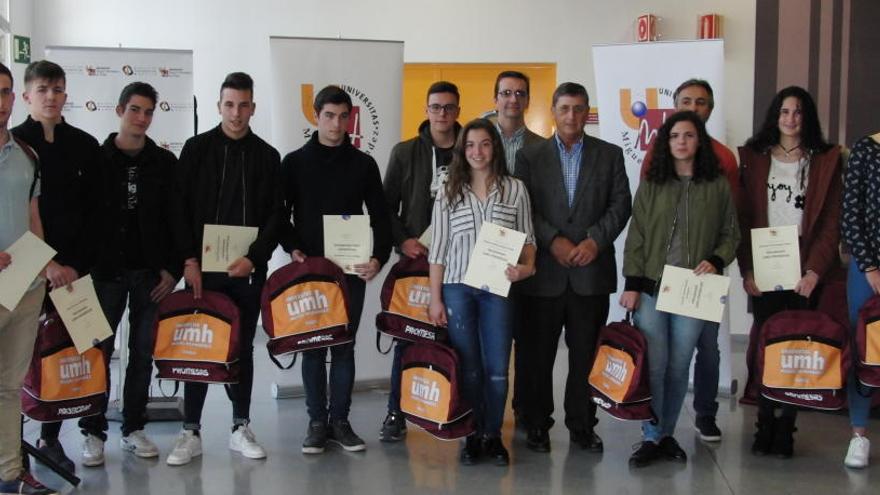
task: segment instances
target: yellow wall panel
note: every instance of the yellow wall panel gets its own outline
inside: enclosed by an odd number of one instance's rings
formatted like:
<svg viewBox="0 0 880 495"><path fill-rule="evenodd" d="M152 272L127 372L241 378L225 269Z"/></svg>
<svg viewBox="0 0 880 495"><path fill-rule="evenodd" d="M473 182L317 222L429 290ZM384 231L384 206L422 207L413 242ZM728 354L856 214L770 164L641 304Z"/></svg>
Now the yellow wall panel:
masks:
<svg viewBox="0 0 880 495"><path fill-rule="evenodd" d="M461 111L459 122L463 124L494 108L493 93L495 79L498 73L507 70L516 70L524 73L530 77L530 105L526 115L526 124L532 131L549 138L553 129L553 122L550 110L552 94L556 86L556 63L521 63L517 64L475 63L406 63L404 70L401 139L407 139L416 135L419 126L426 118L425 106L427 89L434 81L445 80L455 83L458 87L461 95Z"/></svg>

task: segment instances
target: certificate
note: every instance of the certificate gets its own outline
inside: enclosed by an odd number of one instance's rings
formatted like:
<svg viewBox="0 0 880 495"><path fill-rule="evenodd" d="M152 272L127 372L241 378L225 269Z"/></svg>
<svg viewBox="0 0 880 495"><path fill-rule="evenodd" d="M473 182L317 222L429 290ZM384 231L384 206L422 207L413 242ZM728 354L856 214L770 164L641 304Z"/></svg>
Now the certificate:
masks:
<svg viewBox="0 0 880 495"><path fill-rule="evenodd" d="M712 274L695 275L692 269L683 268L667 265L664 268L656 305L656 310L704 320L718 322L722 320L727 298L730 281L729 277Z"/></svg>
<svg viewBox="0 0 880 495"><path fill-rule="evenodd" d="M31 232L27 230L21 237L5 250L12 258L11 264L5 269L0 272L0 304L11 312L15 308L41 271L57 252Z"/></svg>
<svg viewBox="0 0 880 495"><path fill-rule="evenodd" d="M201 271L206 272L227 272L230 264L237 259L246 255L251 245L256 239L258 235L258 227L217 225L207 224L204 226Z"/></svg>
<svg viewBox="0 0 880 495"><path fill-rule="evenodd" d="M87 275L75 281L71 285L73 290L63 287L50 291L49 295L77 350L81 354L85 352L90 348L113 335L112 330L99 303L91 276Z"/></svg>
<svg viewBox="0 0 880 495"><path fill-rule="evenodd" d="M792 290L801 278L801 271L798 228L796 225L764 228L756 228L751 230L751 238L753 269L755 282L759 290L763 292L787 290Z"/></svg>
<svg viewBox="0 0 880 495"><path fill-rule="evenodd" d="M324 244L324 256L340 267L346 274L355 274L354 265L369 262L372 250L370 220L369 215L323 215Z"/></svg>
<svg viewBox="0 0 880 495"><path fill-rule="evenodd" d="M432 227L429 225L427 229L422 233L418 240L422 245L429 249L432 241Z"/></svg>
<svg viewBox="0 0 880 495"><path fill-rule="evenodd" d="M464 284L505 297L508 295L511 284L505 273L508 265L516 265L518 261L526 239L526 234L490 223L484 222L477 237L463 281Z"/></svg>

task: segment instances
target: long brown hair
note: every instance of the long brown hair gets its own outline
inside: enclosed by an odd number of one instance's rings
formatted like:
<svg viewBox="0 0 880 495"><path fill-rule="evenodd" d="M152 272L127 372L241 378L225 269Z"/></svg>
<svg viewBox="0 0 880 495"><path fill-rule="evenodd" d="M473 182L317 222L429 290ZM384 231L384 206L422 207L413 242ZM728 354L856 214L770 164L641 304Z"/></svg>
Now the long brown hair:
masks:
<svg viewBox="0 0 880 495"><path fill-rule="evenodd" d="M452 160L449 169L449 178L445 186L445 192L450 210L454 208L458 203L464 200L464 187L471 182L472 177L470 164L466 160L465 147L468 133L472 130L485 130L489 135L492 142L492 159L490 165L490 174L488 180L488 185L490 189L493 184L501 188L501 179L509 174L507 169L506 160L501 138L494 124L484 118L477 118L467 123L461 130L458 136L454 147Z"/></svg>

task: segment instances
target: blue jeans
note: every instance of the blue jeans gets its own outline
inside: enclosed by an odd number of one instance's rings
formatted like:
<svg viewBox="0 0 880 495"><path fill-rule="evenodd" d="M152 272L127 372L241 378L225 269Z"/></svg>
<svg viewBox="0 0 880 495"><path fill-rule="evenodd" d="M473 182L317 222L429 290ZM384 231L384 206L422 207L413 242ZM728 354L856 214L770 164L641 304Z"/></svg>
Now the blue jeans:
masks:
<svg viewBox="0 0 880 495"><path fill-rule="evenodd" d="M705 323L703 320L662 312L656 310L656 297L642 293L639 306L636 312L634 322L646 338L648 350L650 388L652 395L652 408L658 420L656 424L644 420L642 427L645 441L659 442L662 438L673 435L688 387L688 378L690 363Z"/></svg>
<svg viewBox="0 0 880 495"><path fill-rule="evenodd" d="M442 292L448 319L448 328L451 344L458 354L460 365L461 390L464 397L472 406L478 433L494 436L500 436L508 390L508 371L512 340L512 321L509 301L505 298L461 284L443 284Z"/></svg>
<svg viewBox="0 0 880 495"><path fill-rule="evenodd" d="M862 428L867 427L872 402L871 393L874 388L860 386L856 374L856 367L852 365L847 387L847 394L851 426L855 428ZM851 330L854 334L858 319L858 313L863 304L873 295L873 291L865 278L865 274L860 271L853 259L849 267L847 281L847 296Z"/></svg>
<svg viewBox="0 0 880 495"><path fill-rule="evenodd" d="M302 352L302 377L306 395L306 406L311 421L327 421L328 417L330 421L348 419L355 376L354 340L347 344L333 346L329 348L331 359L330 363L329 386L330 395L328 402L327 390L328 386L326 360L328 351L327 347ZM349 306L348 311L352 333L357 332L362 312L365 292L365 282L355 275L346 275L349 298Z"/></svg>
<svg viewBox="0 0 880 495"><path fill-rule="evenodd" d="M705 417L715 417L719 406L717 399L719 380L720 352L718 344L719 323L704 320L702 330L697 345L697 351L694 366L694 392L693 407L698 418Z"/></svg>

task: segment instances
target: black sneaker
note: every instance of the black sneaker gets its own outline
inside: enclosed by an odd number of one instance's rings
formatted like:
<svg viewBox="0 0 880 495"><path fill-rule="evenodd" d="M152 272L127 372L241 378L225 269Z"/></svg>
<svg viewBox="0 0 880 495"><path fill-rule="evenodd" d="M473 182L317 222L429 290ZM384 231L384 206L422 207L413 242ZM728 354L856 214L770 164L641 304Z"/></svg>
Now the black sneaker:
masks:
<svg viewBox="0 0 880 495"><path fill-rule="evenodd" d="M629 460L630 465L637 468L646 467L663 456L662 452L658 444L650 441L643 441L635 452L631 456Z"/></svg>
<svg viewBox="0 0 880 495"><path fill-rule="evenodd" d="M75 472L75 464L71 459L67 457L60 442L56 439L49 440L39 439L37 446L39 451L51 460L67 471L71 473Z"/></svg>
<svg viewBox="0 0 880 495"><path fill-rule="evenodd" d="M702 417L697 417L695 424L696 431L698 432L701 440L708 442L720 442L723 434L716 424L715 417L711 416L704 416Z"/></svg>
<svg viewBox="0 0 880 495"><path fill-rule="evenodd" d="M359 436L355 434L348 420L343 419L331 421L330 430L327 439L332 442L339 444L345 450L350 452L363 451L366 449L365 442Z"/></svg>
<svg viewBox="0 0 880 495"><path fill-rule="evenodd" d="M380 441L385 442L396 442L401 440L405 437L407 429L405 419L402 413L398 411L393 411L388 413L382 425L380 432Z"/></svg>
<svg viewBox="0 0 880 495"><path fill-rule="evenodd" d="M681 462L686 462L687 456L685 452L674 438L670 436L662 438L659 444L659 448L666 459Z"/></svg>
<svg viewBox="0 0 880 495"><path fill-rule="evenodd" d="M17 478L7 481L0 481L0 493L7 494L51 495L57 494L57 491L48 488L32 477L32 475L24 470Z"/></svg>
<svg viewBox="0 0 880 495"><path fill-rule="evenodd" d="M309 454L319 454L324 452L327 441L327 425L324 421L318 420L313 420L309 422L307 434L302 446L302 453Z"/></svg>
<svg viewBox="0 0 880 495"><path fill-rule="evenodd" d="M489 436L484 439L483 451L490 458L491 458L494 464L498 466L505 466L509 465L509 454L507 450L504 446L500 437L496 436Z"/></svg>
<svg viewBox="0 0 880 495"><path fill-rule="evenodd" d="M596 453L602 453L604 449L602 439L592 430L572 430L570 433L570 440L585 450Z"/></svg>
<svg viewBox="0 0 880 495"><path fill-rule="evenodd" d="M482 442L480 437L475 433L470 434L472 435L467 436L461 450L460 459L461 464L466 465L473 465L477 463L482 453Z"/></svg>
<svg viewBox="0 0 880 495"><path fill-rule="evenodd" d="M550 441L548 432L546 429L538 428L529 429L527 433L527 448L533 451L544 453L550 452Z"/></svg>

